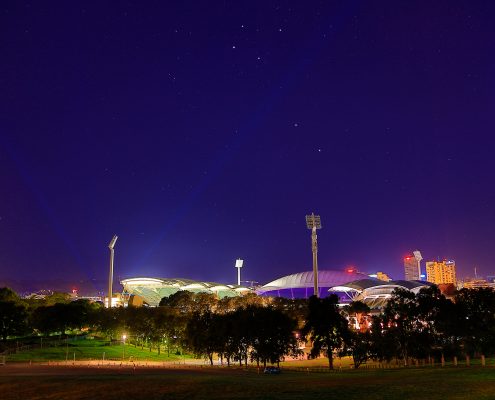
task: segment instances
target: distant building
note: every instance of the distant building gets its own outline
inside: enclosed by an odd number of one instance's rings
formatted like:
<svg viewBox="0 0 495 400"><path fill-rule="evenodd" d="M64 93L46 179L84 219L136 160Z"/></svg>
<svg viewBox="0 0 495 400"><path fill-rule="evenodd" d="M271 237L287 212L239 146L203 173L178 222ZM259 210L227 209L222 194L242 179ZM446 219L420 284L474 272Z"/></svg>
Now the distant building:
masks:
<svg viewBox="0 0 495 400"><path fill-rule="evenodd" d="M482 288L486 288L490 287L491 288L495 288L495 283L493 282L488 282L487 280L483 279L468 279L470 278L466 279L462 282L462 287L464 288L471 289Z"/></svg>
<svg viewBox="0 0 495 400"><path fill-rule="evenodd" d="M392 280L392 278L388 276L389 275L383 272L379 271L375 274L370 274L369 276L373 278L375 278L382 281L388 282Z"/></svg>
<svg viewBox="0 0 495 400"><path fill-rule="evenodd" d="M430 261L426 262L426 267L427 281L438 285L443 284L451 284L456 285L456 268L455 261L451 260L445 260L441 261Z"/></svg>
<svg viewBox="0 0 495 400"><path fill-rule="evenodd" d="M418 249L411 254L404 257L404 273L406 281L417 280L421 280L421 272L420 263L422 259L422 255Z"/></svg>

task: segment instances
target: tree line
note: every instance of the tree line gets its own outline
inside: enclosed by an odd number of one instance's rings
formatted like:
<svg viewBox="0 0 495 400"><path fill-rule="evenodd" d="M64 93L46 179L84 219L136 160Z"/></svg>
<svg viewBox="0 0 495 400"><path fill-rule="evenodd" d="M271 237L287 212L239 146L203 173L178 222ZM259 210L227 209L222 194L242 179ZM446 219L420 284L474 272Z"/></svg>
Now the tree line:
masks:
<svg viewBox="0 0 495 400"><path fill-rule="evenodd" d="M328 358L329 368L333 368L334 356L352 356L355 369L370 359L383 362L398 360L407 365L415 360L436 359L465 355L495 355L495 292L491 289L462 289L451 299L446 298L436 286L421 289L417 294L403 289L396 289L382 311L370 310L366 304L355 301L344 307L339 306L337 296L292 300L280 298L268 298L250 294L240 297L218 299L212 294L181 291L162 299L158 308L136 307L106 309L100 304L82 300L71 301L68 295L56 294L41 300L21 299L8 288L0 289L0 336L4 346L8 346L9 339L25 336L60 336L84 332L100 335L117 342L126 334L130 343L151 350L170 353L190 352L213 363L215 355L228 365L232 363L265 365L279 362L288 356L294 357L303 356L301 349L304 344L311 349L306 356L310 358L323 355Z"/></svg>

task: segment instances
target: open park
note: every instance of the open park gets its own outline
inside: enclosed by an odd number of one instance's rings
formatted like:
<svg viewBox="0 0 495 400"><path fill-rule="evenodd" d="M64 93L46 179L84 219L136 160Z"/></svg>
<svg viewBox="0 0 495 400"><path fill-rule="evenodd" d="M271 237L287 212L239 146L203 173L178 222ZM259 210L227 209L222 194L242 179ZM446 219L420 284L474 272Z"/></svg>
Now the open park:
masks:
<svg viewBox="0 0 495 400"><path fill-rule="evenodd" d="M493 399L495 395L495 371L488 367L462 367L408 368L328 371L323 369L318 372L282 368L282 373L278 375L265 375L255 368L219 367L176 365L136 367L130 362L122 365L104 366L92 364L60 365L10 363L0 368L0 391L2 399L105 399L109 400L126 398L133 399L339 399L464 399Z"/></svg>
<svg viewBox="0 0 495 400"><path fill-rule="evenodd" d="M443 368L439 363L433 364L405 367L400 363L382 364L370 361L357 370L352 368L352 357L344 357L335 359L335 369L329 371L325 357L310 360L302 359L281 362L281 374L263 374L263 369L249 363L247 367L234 364L229 367L216 363L212 366L204 360L187 355L167 354L128 344L110 345L102 340L79 340L56 346L47 346L24 350L7 356L5 365L0 366L0 397L5 400L18 399L123 399L220 399L364 399L495 399L495 360L489 357L483 367L479 359L471 360L469 368L464 360L460 360L456 367L448 360Z"/></svg>
<svg viewBox="0 0 495 400"><path fill-rule="evenodd" d="M281 374L263 374L263 369L249 363L247 367L218 365L218 359L212 367L206 360L186 354L176 355L127 344L110 345L106 341L94 339L90 340L79 339L55 346L46 345L21 350L5 357L5 364L0 366L0 398L7 400L34 399L148 399L341 399L491 399L495 398L495 359L487 357L485 367L477 359L471 360L469 368L463 359L455 367L448 359L444 367L437 363L432 365L403 367L401 363L380 364L370 360L358 369L352 369L352 357L336 358L334 371L328 370L326 358L289 360L280 363Z"/></svg>

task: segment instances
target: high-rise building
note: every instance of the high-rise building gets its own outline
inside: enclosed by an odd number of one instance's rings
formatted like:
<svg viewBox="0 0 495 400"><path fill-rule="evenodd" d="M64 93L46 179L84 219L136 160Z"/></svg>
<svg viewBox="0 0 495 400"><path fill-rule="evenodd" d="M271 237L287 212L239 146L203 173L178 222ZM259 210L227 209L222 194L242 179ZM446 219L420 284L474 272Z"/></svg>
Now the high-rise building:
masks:
<svg viewBox="0 0 495 400"><path fill-rule="evenodd" d="M426 262L426 267L427 281L431 282L435 284L451 284L456 285L456 268L454 260L444 260L442 261L430 261Z"/></svg>
<svg viewBox="0 0 495 400"><path fill-rule="evenodd" d="M418 249L411 254L404 257L404 266L405 280L421 280L421 273L420 262L422 259L422 255Z"/></svg>

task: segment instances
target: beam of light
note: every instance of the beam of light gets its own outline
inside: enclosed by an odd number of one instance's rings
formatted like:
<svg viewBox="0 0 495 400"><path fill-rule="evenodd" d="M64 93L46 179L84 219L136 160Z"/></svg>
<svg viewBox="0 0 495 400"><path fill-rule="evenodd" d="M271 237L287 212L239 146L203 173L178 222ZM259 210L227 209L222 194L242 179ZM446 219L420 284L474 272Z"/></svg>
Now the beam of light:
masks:
<svg viewBox="0 0 495 400"><path fill-rule="evenodd" d="M245 123L244 128L239 130L228 146L229 150L223 152L213 159L208 170L208 175L203 177L172 216L163 226L159 233L142 255L138 265L146 265L151 256L167 236L172 233L175 226L187 216L198 198L223 172L243 145L256 136L266 118L280 102L301 79L304 75L304 71L315 62L322 51L328 45L327 40L349 21L355 13L360 2L356 1L345 2L345 7L332 23L333 28L330 34L330 28L325 32L314 32L303 48L307 49L306 53L293 57L299 61L290 69L286 73L277 84L273 85L273 89L269 96L265 96L265 101L250 115L250 119ZM321 39L324 34L326 40Z"/></svg>
<svg viewBox="0 0 495 400"><path fill-rule="evenodd" d="M88 265L67 232L62 222L49 202L39 184L31 172L32 169L17 150L12 142L7 139L6 135L2 135L1 145L6 149L6 152L13 162L16 167L21 178L25 185L33 195L38 207L44 214L52 230L61 241L72 258L81 275L86 277L96 291L96 287L91 279L90 271L84 267Z"/></svg>

